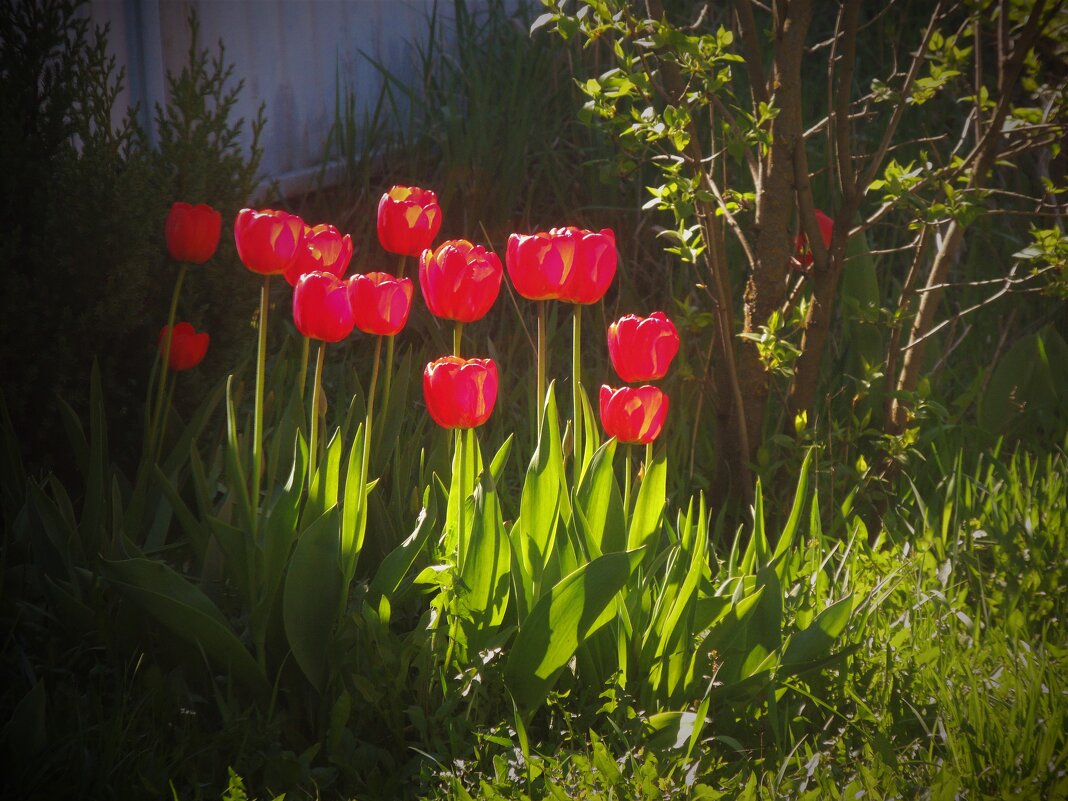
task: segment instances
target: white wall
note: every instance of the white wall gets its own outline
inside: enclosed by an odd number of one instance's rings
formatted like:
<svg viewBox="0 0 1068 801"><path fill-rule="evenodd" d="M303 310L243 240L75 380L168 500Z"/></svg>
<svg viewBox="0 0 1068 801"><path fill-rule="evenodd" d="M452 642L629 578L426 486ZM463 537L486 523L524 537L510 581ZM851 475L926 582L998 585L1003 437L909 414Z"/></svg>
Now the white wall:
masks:
<svg viewBox="0 0 1068 801"><path fill-rule="evenodd" d="M379 91L378 73L362 54L361 50L399 76L412 75L416 54L410 43L425 39L435 0L89 0L90 14L96 24L110 24L109 44L119 66L126 69L126 87L116 113L121 117L130 101L141 103L142 122L151 131L155 104L165 100L167 70L177 73L187 62L190 34L187 19L191 5L196 8L200 24L200 47L214 54L220 39L224 42L226 61L234 65L233 80L244 79L245 85L231 119L245 117L247 129L262 101L266 106L267 124L262 136L264 177L280 180L285 191L297 191L312 184L322 159L324 143L334 118L336 77L340 75L344 88L354 92L358 103L374 103ZM439 19L448 22L452 15L452 0L440 0ZM468 0L469 7L479 6L485 0Z"/></svg>

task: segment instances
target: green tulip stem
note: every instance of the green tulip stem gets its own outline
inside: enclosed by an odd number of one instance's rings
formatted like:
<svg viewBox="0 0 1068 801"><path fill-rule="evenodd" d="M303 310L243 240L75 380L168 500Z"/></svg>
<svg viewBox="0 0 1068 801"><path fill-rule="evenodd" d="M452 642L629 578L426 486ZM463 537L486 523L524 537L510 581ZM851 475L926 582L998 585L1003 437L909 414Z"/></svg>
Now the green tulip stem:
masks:
<svg viewBox="0 0 1068 801"><path fill-rule="evenodd" d="M322 389L321 378L325 358L326 342L320 341L317 353L311 404L308 477L310 489L318 464L317 452L321 397ZM309 340L305 338L305 344Z"/></svg>
<svg viewBox="0 0 1068 801"><path fill-rule="evenodd" d="M573 317L572 380L573 408L573 448L574 488L577 489L584 464L582 444L583 424L583 409L581 403L581 316L582 306L575 303Z"/></svg>
<svg viewBox="0 0 1068 801"><path fill-rule="evenodd" d="M360 492L365 491L369 470L369 458L374 408L374 402L379 372L382 341L383 337L378 335L376 342L373 366L368 395L366 416L365 421L361 467L361 477ZM392 344L393 337L390 335L388 344Z"/></svg>
<svg viewBox="0 0 1068 801"><path fill-rule="evenodd" d="M179 269L172 295L167 322L167 333L163 350L160 358L161 362L155 407L151 419L149 439L147 453L156 454L162 441L162 434L159 430L160 420L169 370L169 356L172 344L173 332L177 310L177 305L188 264L182 261Z"/></svg>
<svg viewBox="0 0 1068 801"><path fill-rule="evenodd" d="M646 449L644 469L644 475L648 475L648 473L651 468L653 460L653 442L646 443Z"/></svg>
<svg viewBox="0 0 1068 801"><path fill-rule="evenodd" d="M394 360L394 343L395 337L390 336L387 343L386 358L386 370L384 382L383 397L383 408L389 408L392 380ZM398 259L397 278L403 278L406 266L406 257L402 255Z"/></svg>
<svg viewBox="0 0 1068 801"><path fill-rule="evenodd" d="M547 340L545 312L545 301L541 300L537 302L537 397L536 410L538 422L537 431L540 440L542 425L542 410L545 399L546 387L547 357Z"/></svg>
<svg viewBox="0 0 1068 801"><path fill-rule="evenodd" d="M160 435L156 443L153 455L155 463L159 463L161 456L162 447L164 438L168 425L169 417L169 413L172 407L173 399L175 392L176 382L172 382L168 388L167 394L167 398L163 406L160 424Z"/></svg>
<svg viewBox="0 0 1068 801"><path fill-rule="evenodd" d="M629 520L630 508L630 501L632 474L632 453L633 449L630 444L625 444L625 466L623 502L624 506L624 515L625 519Z"/></svg>
<svg viewBox="0 0 1068 801"><path fill-rule="evenodd" d="M453 333L453 355L460 358L461 350L463 331L463 322L456 321Z"/></svg>
<svg viewBox="0 0 1068 801"><path fill-rule="evenodd" d="M303 342L300 368L298 381L298 385L300 389L301 399L302 405L305 398L305 386L307 375L307 370L310 352L310 342L308 337L302 337Z"/></svg>
<svg viewBox="0 0 1068 801"><path fill-rule="evenodd" d="M264 383L265 379L267 339L267 321L269 306L270 275L265 275L262 286L258 322L258 338L257 361L254 403L254 429L251 500L254 525L258 528L259 495L262 476Z"/></svg>

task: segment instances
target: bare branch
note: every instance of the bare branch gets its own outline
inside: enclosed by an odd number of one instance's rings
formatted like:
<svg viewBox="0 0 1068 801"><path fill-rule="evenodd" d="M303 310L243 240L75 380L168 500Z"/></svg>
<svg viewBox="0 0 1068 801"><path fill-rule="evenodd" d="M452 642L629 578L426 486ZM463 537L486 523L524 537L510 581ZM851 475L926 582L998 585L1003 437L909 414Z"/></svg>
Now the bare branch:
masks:
<svg viewBox="0 0 1068 801"><path fill-rule="evenodd" d="M901 90L902 102L896 105L883 135L881 142L857 186L857 191L862 194L871 183L881 166L882 161L895 133L908 104L904 100L909 94L922 66L928 46L942 12L945 0L940 0L932 13L927 27L923 35L920 45L914 55Z"/></svg>
<svg viewBox="0 0 1068 801"><path fill-rule="evenodd" d="M755 105L769 102L769 94L767 80L765 76L759 43L760 36L749 0L735 0L734 5L739 34L742 46L742 53L749 76Z"/></svg>

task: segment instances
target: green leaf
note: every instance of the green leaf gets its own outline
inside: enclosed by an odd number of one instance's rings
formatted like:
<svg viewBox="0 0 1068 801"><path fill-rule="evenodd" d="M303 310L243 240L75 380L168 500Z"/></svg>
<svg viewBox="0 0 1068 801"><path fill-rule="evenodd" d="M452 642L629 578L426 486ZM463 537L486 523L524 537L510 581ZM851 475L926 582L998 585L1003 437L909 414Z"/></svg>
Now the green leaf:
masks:
<svg viewBox="0 0 1068 801"><path fill-rule="evenodd" d="M564 475L558 416L554 390L556 382L551 382L548 388L543 415L543 424L538 446L530 462L522 490L519 517L511 531L512 544L517 556L517 598L521 617L537 601L542 575L549 563L561 512Z"/></svg>
<svg viewBox="0 0 1068 801"><path fill-rule="evenodd" d="M586 525L588 551L594 555L626 549L625 529L622 501L614 473L614 460L617 444L616 438L609 438L593 455L583 476L577 494L577 503Z"/></svg>
<svg viewBox="0 0 1068 801"><path fill-rule="evenodd" d="M492 478L489 472L484 472L471 504L473 513L469 517L471 528L464 560L460 570L460 587L456 588L458 601L463 609L464 616L473 623L468 638L469 655L476 654L483 648L504 619L509 595L510 559L511 554Z"/></svg>
<svg viewBox="0 0 1068 801"><path fill-rule="evenodd" d="M643 550L606 554L582 566L564 578L542 597L523 621L505 666L505 680L516 702L525 708L533 709L539 706L580 644L611 619L616 612L615 604L618 592L625 586L630 575L642 559Z"/></svg>
<svg viewBox="0 0 1068 801"><path fill-rule="evenodd" d="M751 536L740 566L740 574L752 574L767 564L769 548L766 533L761 482L758 478L756 484L753 511L754 524Z"/></svg>
<svg viewBox="0 0 1068 801"><path fill-rule="evenodd" d="M786 565L790 563L785 557L795 541L808 499L808 485L815 448L810 448L807 452L803 461L791 510L772 556L772 562L776 564L776 571L779 576L780 580L785 580Z"/></svg>
<svg viewBox="0 0 1068 801"><path fill-rule="evenodd" d="M366 532L368 490L363 469L364 449L369 446L366 440L364 427L361 423L357 428L350 451L346 470L342 512L341 545L341 559L342 571L347 580L351 582L363 544Z"/></svg>
<svg viewBox="0 0 1068 801"><path fill-rule="evenodd" d="M662 448L651 464L646 464L644 477L640 486L632 515L628 532L628 549L632 551L650 544L659 531L665 503L666 491L666 459L665 452Z"/></svg>
<svg viewBox="0 0 1068 801"><path fill-rule="evenodd" d="M437 496L430 487L426 487L423 497L423 505L412 534L386 556L381 563L369 589L380 596L392 598L411 569L418 555L435 530L437 515Z"/></svg>
<svg viewBox="0 0 1068 801"><path fill-rule="evenodd" d="M248 489L248 485L244 468L237 427L237 418L232 396L232 386L233 378L232 373L228 378L226 387L227 431L226 464L230 494L235 499L241 526L250 534L256 530L256 523L254 519Z"/></svg>
<svg viewBox="0 0 1068 801"><path fill-rule="evenodd" d="M283 619L286 635L296 661L313 686L321 692L325 686L328 670L328 650L344 595L345 583L339 562L340 546L340 518L337 506L332 506L301 533L290 562L283 593Z"/></svg>
<svg viewBox="0 0 1068 801"><path fill-rule="evenodd" d="M834 643L847 626L853 611L852 594L850 594L820 612L809 626L791 637L784 652L782 661L784 665L796 665L822 658L828 655Z"/></svg>
<svg viewBox="0 0 1068 801"><path fill-rule="evenodd" d="M340 466L342 447L340 429L336 428L314 473L309 487L307 500L301 521L302 528L319 519L329 509L337 504L339 496Z"/></svg>
<svg viewBox="0 0 1068 801"><path fill-rule="evenodd" d="M263 594L257 598L252 610L252 628L256 639L265 637L271 616L298 530L297 526L307 470L307 447L301 434L298 430L294 436L293 455L290 474L285 485L275 499L270 509L265 522L262 564L263 568L258 591Z"/></svg>
<svg viewBox="0 0 1068 801"><path fill-rule="evenodd" d="M227 620L209 598L195 586L163 563L143 558L101 562L103 575L115 588L135 602L177 635L201 648L220 665L233 671L234 675L259 693L270 689L266 677L255 660L233 631Z"/></svg>

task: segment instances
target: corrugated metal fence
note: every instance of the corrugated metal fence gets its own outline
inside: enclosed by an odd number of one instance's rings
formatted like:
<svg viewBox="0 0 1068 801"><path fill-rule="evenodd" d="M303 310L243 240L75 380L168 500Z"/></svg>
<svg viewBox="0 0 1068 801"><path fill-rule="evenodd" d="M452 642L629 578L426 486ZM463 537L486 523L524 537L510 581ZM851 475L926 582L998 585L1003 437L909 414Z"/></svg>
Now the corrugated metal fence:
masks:
<svg viewBox="0 0 1068 801"><path fill-rule="evenodd" d="M411 76L414 66L414 42L425 41L436 0L90 0L90 14L96 24L110 24L109 44L118 66L126 69L126 85L117 112L121 117L130 103L140 103L143 124L151 131L155 104L166 100L166 72L178 73L187 62L190 41L189 8L195 6L200 25L200 46L214 53L221 38L227 61L235 66L233 79L246 81L231 119L253 120L261 103L266 103L267 126L263 134L265 178L278 180L287 193L307 188L318 174L329 129L334 119L338 77L343 91L352 91L359 103L372 103L378 96L382 78L364 53L401 78ZM448 27L452 14L452 2L439 2L439 22ZM485 0L468 0L468 8L478 8Z"/></svg>

